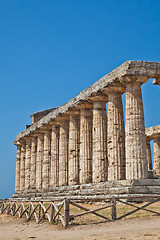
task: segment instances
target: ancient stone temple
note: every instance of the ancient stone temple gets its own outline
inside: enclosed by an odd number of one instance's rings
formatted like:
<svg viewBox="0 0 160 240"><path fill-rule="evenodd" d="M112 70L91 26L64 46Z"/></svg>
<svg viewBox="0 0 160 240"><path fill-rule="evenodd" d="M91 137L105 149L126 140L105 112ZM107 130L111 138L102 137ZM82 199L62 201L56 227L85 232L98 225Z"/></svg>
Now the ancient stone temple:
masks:
<svg viewBox="0 0 160 240"><path fill-rule="evenodd" d="M16 173L15 192L14 198L56 198L56 196L68 196L78 198L83 197L109 194L150 193L155 191L155 185L157 193L160 193L160 181L158 178L160 174L160 125L145 130L144 121L143 103L141 89L142 84L146 83L150 78L154 78L153 83L160 86L160 63L155 62L135 61L128 61L106 75L65 104L59 107L32 114L32 124L26 126L26 129L17 136L14 143L17 147ZM150 141L154 139L154 170L152 164ZM123 113L122 94L126 93L125 117ZM108 103L108 112L106 112L106 103Z"/></svg>

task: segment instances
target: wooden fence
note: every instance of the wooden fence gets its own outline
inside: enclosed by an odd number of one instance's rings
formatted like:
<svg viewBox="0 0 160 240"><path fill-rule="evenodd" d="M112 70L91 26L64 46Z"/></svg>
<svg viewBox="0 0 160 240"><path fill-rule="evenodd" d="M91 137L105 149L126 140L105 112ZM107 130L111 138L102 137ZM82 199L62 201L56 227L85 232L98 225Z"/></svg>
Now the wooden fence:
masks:
<svg viewBox="0 0 160 240"><path fill-rule="evenodd" d="M125 199L115 197L105 200L107 205L91 210L85 207L74 201L68 199L64 199L63 201L57 203L53 201L23 201L19 202L15 201L4 201L0 202L0 214L4 213L9 214L13 216L17 215L20 218L25 217L27 221L34 219L38 223L45 220L46 221L54 223L60 221L64 227L68 226L70 221L72 221L76 218L88 214L93 214L107 221L113 221L121 219L134 213L141 210L149 212L160 216L160 211L155 211L145 208L155 203L160 201L160 196L155 199L155 196L150 196L148 200L141 206L137 206L135 203L127 201L131 198ZM117 217L117 207L120 203L126 205L136 208L133 210L128 212ZM70 214L70 209L71 205L79 209L84 211L73 215ZM110 211L110 218L103 215L97 212L108 208ZM143 197L139 198L143 201Z"/></svg>

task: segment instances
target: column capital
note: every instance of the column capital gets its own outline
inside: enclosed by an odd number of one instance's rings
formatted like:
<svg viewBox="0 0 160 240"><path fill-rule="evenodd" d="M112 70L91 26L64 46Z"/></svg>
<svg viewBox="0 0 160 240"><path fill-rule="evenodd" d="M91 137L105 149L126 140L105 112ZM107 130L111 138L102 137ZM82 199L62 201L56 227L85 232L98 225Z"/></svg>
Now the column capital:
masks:
<svg viewBox="0 0 160 240"><path fill-rule="evenodd" d="M158 139L160 139L160 134L155 134L157 135L154 135L153 139L152 137L153 140Z"/></svg>
<svg viewBox="0 0 160 240"><path fill-rule="evenodd" d="M156 77L158 78L153 79L153 85L159 85L160 87L160 77Z"/></svg>
<svg viewBox="0 0 160 240"><path fill-rule="evenodd" d="M87 101L82 100L80 101L79 101L78 105L75 106L76 109L81 109L79 110L84 109L88 109L93 108L93 107L92 103L91 103Z"/></svg>
<svg viewBox="0 0 160 240"><path fill-rule="evenodd" d="M117 93L118 95L118 93L122 94L125 93L126 90L124 86L120 85L116 85L118 86L110 86L103 89L102 92L108 95L110 94Z"/></svg>
<svg viewBox="0 0 160 240"><path fill-rule="evenodd" d="M69 109L67 112L67 114L69 114L71 116L75 116L80 115L80 111L77 109L71 108L73 109Z"/></svg>
<svg viewBox="0 0 160 240"><path fill-rule="evenodd" d="M37 140L38 136L34 136L31 138L32 142L37 142Z"/></svg>
<svg viewBox="0 0 160 240"><path fill-rule="evenodd" d="M38 132L37 135L38 133L38 138L40 138L44 137L44 132Z"/></svg>
<svg viewBox="0 0 160 240"><path fill-rule="evenodd" d="M146 135L146 139L147 141L151 141L153 139L151 137L147 136Z"/></svg>
<svg viewBox="0 0 160 240"><path fill-rule="evenodd" d="M120 82L126 85L130 84L135 85L141 85L148 81L149 79L149 77L143 76L134 76L130 75L132 76L125 76L120 79Z"/></svg>
<svg viewBox="0 0 160 240"><path fill-rule="evenodd" d="M32 140L32 137L26 137L25 141L26 139L26 144L31 144Z"/></svg>
<svg viewBox="0 0 160 240"><path fill-rule="evenodd" d="M18 146L17 147L21 146L21 143L20 142L15 140L14 143L14 145Z"/></svg>
<svg viewBox="0 0 160 240"><path fill-rule="evenodd" d="M95 102L105 102L105 104L108 100L108 99L107 95L106 95L101 92L95 92L97 93L93 93L91 97L88 99L90 100L94 103Z"/></svg>
<svg viewBox="0 0 160 240"><path fill-rule="evenodd" d="M55 130L59 129L60 125L60 124L56 125L52 125L52 131L56 131Z"/></svg>
<svg viewBox="0 0 160 240"><path fill-rule="evenodd" d="M59 115L56 119L56 121L60 122L60 124L64 122L69 121L69 115L67 114L62 114L64 115Z"/></svg>
<svg viewBox="0 0 160 240"><path fill-rule="evenodd" d="M47 130L51 130L52 128L52 126L50 125L45 125L43 126L39 129L43 132L45 132Z"/></svg>
<svg viewBox="0 0 160 240"><path fill-rule="evenodd" d="M54 128L52 127L58 127L60 124L60 122L55 120L56 121L50 121L49 124L50 124L52 129Z"/></svg>
<svg viewBox="0 0 160 240"><path fill-rule="evenodd" d="M24 146L26 144L26 140L24 139L20 139L19 141L22 146Z"/></svg>

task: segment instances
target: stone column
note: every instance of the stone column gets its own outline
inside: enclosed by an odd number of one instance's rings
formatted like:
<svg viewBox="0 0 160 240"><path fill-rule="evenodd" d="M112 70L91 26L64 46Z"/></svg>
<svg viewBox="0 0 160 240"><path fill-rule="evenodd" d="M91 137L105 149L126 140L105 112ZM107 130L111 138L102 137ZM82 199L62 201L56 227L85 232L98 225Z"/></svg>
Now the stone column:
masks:
<svg viewBox="0 0 160 240"><path fill-rule="evenodd" d="M50 171L51 154L51 129L46 129L44 132L44 155L42 167L42 188L43 190L47 190L49 187Z"/></svg>
<svg viewBox="0 0 160 240"><path fill-rule="evenodd" d="M26 138L26 152L25 167L25 191L26 191L30 190L30 180L31 168L30 170L31 166L31 138Z"/></svg>
<svg viewBox="0 0 160 240"><path fill-rule="evenodd" d="M53 124L56 124L52 126L51 141L51 170L50 181L50 185L51 189L53 187L59 186L59 127L59 123L54 123L53 121Z"/></svg>
<svg viewBox="0 0 160 240"><path fill-rule="evenodd" d="M109 88L105 90L108 95L108 134L107 138L108 146L108 181L112 181L123 180L125 179L125 138L124 121L123 110L122 99L122 95L125 91L125 88L122 87L118 85L113 87L109 87Z"/></svg>
<svg viewBox="0 0 160 240"><path fill-rule="evenodd" d="M152 164L151 148L150 144L150 140L147 136L146 138L146 142L147 150L147 158L148 166L148 170L152 170L153 169Z"/></svg>
<svg viewBox="0 0 160 240"><path fill-rule="evenodd" d="M74 185L79 184L79 154L80 136L80 112L78 111L72 110L74 111L69 111L70 116L69 127L69 149L68 168L68 184L70 185Z"/></svg>
<svg viewBox="0 0 160 240"><path fill-rule="evenodd" d="M93 129L92 133L93 135L92 164L92 173L93 173L92 177L92 181L96 183L97 182L102 182L107 180L107 120L106 107L107 97L100 93L97 93L96 96L93 96L90 98L93 102Z"/></svg>
<svg viewBox="0 0 160 240"><path fill-rule="evenodd" d="M63 186L68 185L68 144L69 128L69 124L68 119L62 118L64 119L60 121L60 128L59 145L59 186Z"/></svg>
<svg viewBox="0 0 160 240"><path fill-rule="evenodd" d="M80 184L89 183L93 182L92 181L92 129L93 119L92 108L92 104L88 103L89 102L85 102L79 105L76 107L80 109L80 156L79 160L80 166Z"/></svg>
<svg viewBox="0 0 160 240"><path fill-rule="evenodd" d="M141 89L141 84L147 80L145 77L144 79L138 78L139 79L133 78L129 78L126 80L131 80L131 82L127 82L126 85L126 179L144 179L148 177L148 167L146 151L146 139L145 135L144 118L143 105Z"/></svg>
<svg viewBox="0 0 160 240"><path fill-rule="evenodd" d="M21 192L23 193L25 189L25 166L26 150L26 145L25 141L21 141L20 144L21 142L21 155L20 159L21 157L20 162L20 192Z"/></svg>
<svg viewBox="0 0 160 240"><path fill-rule="evenodd" d="M20 191L20 169L21 155L21 145L19 144L17 144L17 149L16 164L16 170L15 185L15 194L19 193Z"/></svg>
<svg viewBox="0 0 160 240"><path fill-rule="evenodd" d="M30 189L36 189L36 167L37 151L37 139L36 137L32 137L31 144L31 164L30 179Z"/></svg>
<svg viewBox="0 0 160 240"><path fill-rule="evenodd" d="M44 135L43 133L39 133L38 135L37 144L37 155L36 170L36 189L39 191L41 191L42 187L42 165L44 157Z"/></svg>
<svg viewBox="0 0 160 240"><path fill-rule="evenodd" d="M154 153L154 172L156 175L160 175L160 137L156 137L155 136L153 145Z"/></svg>

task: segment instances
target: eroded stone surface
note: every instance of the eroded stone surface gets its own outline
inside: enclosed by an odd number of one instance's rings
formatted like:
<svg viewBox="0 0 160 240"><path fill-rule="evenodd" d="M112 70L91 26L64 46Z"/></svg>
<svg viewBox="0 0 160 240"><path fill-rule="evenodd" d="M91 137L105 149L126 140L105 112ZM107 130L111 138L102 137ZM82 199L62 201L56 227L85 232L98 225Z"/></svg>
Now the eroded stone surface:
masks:
<svg viewBox="0 0 160 240"><path fill-rule="evenodd" d="M126 142L125 140L126 146L126 178L129 179L143 179L148 177L148 171L147 167L148 165L147 161L146 148L146 141L144 123L144 119L143 106L141 88L141 83L138 82L134 83L132 82L127 84L126 89Z"/></svg>
<svg viewBox="0 0 160 240"><path fill-rule="evenodd" d="M25 141L21 142L21 152L20 167L20 192L23 192L25 188L25 162L26 148Z"/></svg>
<svg viewBox="0 0 160 240"><path fill-rule="evenodd" d="M31 158L30 173L30 189L36 189L36 169L37 153L37 138L35 137L33 137L31 141Z"/></svg>
<svg viewBox="0 0 160 240"><path fill-rule="evenodd" d="M152 160L151 151L150 140L147 136L146 138L146 142L147 150L147 158L148 166L148 170L152 170Z"/></svg>
<svg viewBox="0 0 160 240"><path fill-rule="evenodd" d="M155 139L154 137L153 149L154 151L153 150L154 154L154 171L156 175L160 175L160 137L156 137Z"/></svg>
<svg viewBox="0 0 160 240"><path fill-rule="evenodd" d="M92 182L92 115L92 105L88 104L86 105L82 105L80 117L80 183L88 183Z"/></svg>
<svg viewBox="0 0 160 240"><path fill-rule="evenodd" d="M122 96L123 91L115 90L110 89L110 93L108 93L108 145L108 181L112 181L121 180L125 179L125 140L124 123L123 110L122 99L121 94Z"/></svg>
<svg viewBox="0 0 160 240"><path fill-rule="evenodd" d="M42 191L42 165L44 157L44 135L43 133L39 133L38 135L37 144L37 155L36 170L36 189L40 191L41 189Z"/></svg>
<svg viewBox="0 0 160 240"><path fill-rule="evenodd" d="M71 116L70 115L69 130L69 140L68 165L68 184L70 185L74 185L79 184L79 160L80 142L80 117L79 112L73 112Z"/></svg>
<svg viewBox="0 0 160 240"><path fill-rule="evenodd" d="M20 189L20 170L21 156L21 146L19 145L17 145L17 150L16 165L16 172L15 187L15 193L19 193Z"/></svg>
<svg viewBox="0 0 160 240"><path fill-rule="evenodd" d="M93 138L92 136L93 142L92 162L93 169L92 170L93 177L92 181L95 182L102 182L107 180L107 175L108 171L107 166L107 120L106 107L106 103L107 99L99 97L98 99L92 99L93 101Z"/></svg>
<svg viewBox="0 0 160 240"><path fill-rule="evenodd" d="M26 140L26 150L25 165L25 191L28 191L30 188L30 178L31 168L30 170L31 166L31 138L27 139Z"/></svg>
<svg viewBox="0 0 160 240"><path fill-rule="evenodd" d="M60 122L60 129L59 146L59 186L63 186L68 184L68 147L69 129L69 124L68 120L64 120L66 121Z"/></svg>
<svg viewBox="0 0 160 240"><path fill-rule="evenodd" d="M57 186L59 186L59 126L55 125L52 126L51 141L51 168L50 172L51 170L50 181L50 186L51 188Z"/></svg>
<svg viewBox="0 0 160 240"><path fill-rule="evenodd" d="M46 129L44 132L44 156L42 166L42 189L48 189L49 187L50 171L51 154L51 129Z"/></svg>

